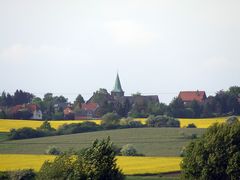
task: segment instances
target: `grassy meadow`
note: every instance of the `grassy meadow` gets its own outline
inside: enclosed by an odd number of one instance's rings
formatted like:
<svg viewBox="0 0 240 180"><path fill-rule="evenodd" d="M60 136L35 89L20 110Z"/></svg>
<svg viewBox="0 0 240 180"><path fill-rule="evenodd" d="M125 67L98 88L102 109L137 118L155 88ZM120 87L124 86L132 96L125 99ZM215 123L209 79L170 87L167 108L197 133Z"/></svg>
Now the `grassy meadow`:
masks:
<svg viewBox="0 0 240 180"><path fill-rule="evenodd" d="M172 171L180 171L180 166L179 166L181 159L180 157L128 157L118 156L117 159L117 163L119 167L123 170L124 174L128 175L141 174L157 174ZM52 160L56 157L55 156L47 155L33 155L13 154L0 154L0 171L14 170L23 169L33 169L37 171L39 170L44 161L48 160Z"/></svg>
<svg viewBox="0 0 240 180"><path fill-rule="evenodd" d="M175 156L179 156L181 151L182 147L187 145L191 140L189 137L193 134L200 136L205 132L205 129L191 128L133 128L131 129L122 129L102 131L84 133L67 135L56 136L37 138L32 139L18 140L4 141L0 142L0 153L15 154L44 154L46 149L51 145L55 145L63 150L67 150L73 148L76 150L90 146L95 139L102 139L110 136L112 141L118 146L120 147L126 144L133 144L139 152L144 154L147 156L164 156L168 157Z"/></svg>

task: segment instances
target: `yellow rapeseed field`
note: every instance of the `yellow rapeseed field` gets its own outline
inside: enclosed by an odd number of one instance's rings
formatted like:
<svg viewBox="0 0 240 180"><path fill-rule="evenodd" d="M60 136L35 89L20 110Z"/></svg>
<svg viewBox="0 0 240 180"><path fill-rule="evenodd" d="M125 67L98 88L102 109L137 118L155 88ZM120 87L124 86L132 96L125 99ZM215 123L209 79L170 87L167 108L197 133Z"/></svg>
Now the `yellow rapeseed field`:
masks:
<svg viewBox="0 0 240 180"><path fill-rule="evenodd" d="M198 128L207 128L215 123L223 123L229 118L227 117L219 117L215 118L195 118L197 119L193 118L181 118L179 119L181 128L183 128L187 126L189 124L194 123L197 127ZM139 121L143 124L147 124L146 123L147 118L137 118L134 120ZM240 119L240 116L237 117Z"/></svg>
<svg viewBox="0 0 240 180"><path fill-rule="evenodd" d="M43 122L44 121L26 120L13 120L9 119L9 120L4 119L0 119L0 132L8 132L13 128L18 129L16 128L28 127L35 128L40 127L40 126ZM228 117L219 117L217 118L204 118L198 119L182 118L178 119L180 120L180 125L182 128L187 126L189 124L194 123L197 127L198 128L207 128L213 124L216 123L221 123L225 122ZM100 120L66 120L50 121L52 128L53 126L56 130L60 126L64 124L79 123L85 122L86 121L90 121L100 124L102 120L98 119ZM137 118L134 120L139 121L143 124L147 124L146 123L147 118ZM237 117L240 119L240 116Z"/></svg>
<svg viewBox="0 0 240 180"><path fill-rule="evenodd" d="M197 128L207 128L215 123L224 123L227 119L229 117L220 117L218 118L204 118L200 119L202 118L196 119L179 119L180 121L180 126L183 128L187 126L187 125L192 123L196 125Z"/></svg>
<svg viewBox="0 0 240 180"><path fill-rule="evenodd" d="M170 172L178 171L180 170L180 166L179 165L181 161L181 157L128 157L120 156L118 157L117 158L117 163L126 175L140 174L144 174L148 173L153 174L157 173ZM52 160L56 157L55 156L49 155L33 155L13 154L0 154L0 171L14 170L21 169L27 169L31 168L37 171L38 171L45 160Z"/></svg>
<svg viewBox="0 0 240 180"><path fill-rule="evenodd" d="M11 128L12 129L14 128L16 129L24 127L28 127L35 128L35 129L39 127L40 127L43 122L44 121L27 120L12 120L0 119L0 132L9 132ZM86 121L88 120L60 120L58 121L48 121L50 122L52 127L56 129L60 126L64 124L79 123L81 123ZM101 120L91 120L91 121L96 123L99 124L101 123Z"/></svg>

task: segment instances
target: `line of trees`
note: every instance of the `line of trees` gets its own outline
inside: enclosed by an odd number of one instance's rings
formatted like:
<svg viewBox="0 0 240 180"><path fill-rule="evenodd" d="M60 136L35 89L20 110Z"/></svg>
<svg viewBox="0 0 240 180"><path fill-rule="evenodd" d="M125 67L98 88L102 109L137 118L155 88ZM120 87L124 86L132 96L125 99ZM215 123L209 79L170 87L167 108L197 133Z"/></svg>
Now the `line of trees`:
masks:
<svg viewBox="0 0 240 180"><path fill-rule="evenodd" d="M195 101L185 104L181 99L177 97L173 99L171 103L167 105L163 103L156 103L145 101L136 102L132 105L127 99L121 103L117 100L113 99L106 89L101 89L95 92L91 98L86 102L92 102L97 103L99 107L96 112L96 117L101 117L105 114L111 112L115 112L121 117L131 117L136 118L147 117L151 115L165 115L178 118L189 118L212 117L219 116L240 115L240 87L236 86L232 86L226 91L220 90L222 91L217 92L215 96L210 96L202 103ZM75 116L64 117L63 108L60 104L69 103L68 99L63 96L55 96L51 93L46 93L43 98L36 97L32 93L21 91L23 90L17 90L13 95L3 92L0 98L0 118L10 118L14 117L11 113L10 109L15 105L22 104L32 103L37 105L43 113L43 120L58 119L73 119ZM81 94L79 94L72 105L73 112L78 112L81 104L85 102Z"/></svg>

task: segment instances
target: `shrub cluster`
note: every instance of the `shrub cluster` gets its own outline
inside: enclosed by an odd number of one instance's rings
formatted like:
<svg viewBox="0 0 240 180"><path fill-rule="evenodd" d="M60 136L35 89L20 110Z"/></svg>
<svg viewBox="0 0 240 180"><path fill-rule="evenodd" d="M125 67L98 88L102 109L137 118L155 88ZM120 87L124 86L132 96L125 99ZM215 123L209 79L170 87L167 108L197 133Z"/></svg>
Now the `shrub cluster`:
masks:
<svg viewBox="0 0 240 180"><path fill-rule="evenodd" d="M113 144L111 143L109 138L101 141L95 140L92 146L86 149L77 155L73 156L70 154L63 154L57 157L53 162L47 161L43 164L38 174L37 179L41 180L52 179L81 179L85 180L87 179L91 179L106 180L104 179L113 180L121 180L125 178L121 170L117 167L116 160L116 154L113 148Z"/></svg>
<svg viewBox="0 0 240 180"><path fill-rule="evenodd" d="M121 152L120 150L122 156L137 156L138 154L136 148L131 144L127 144L125 145L121 148Z"/></svg>
<svg viewBox="0 0 240 180"><path fill-rule="evenodd" d="M46 152L45 153L49 155L60 155L62 153L60 149L58 147L54 146L49 146L46 150Z"/></svg>
<svg viewBox="0 0 240 180"><path fill-rule="evenodd" d="M10 171L4 172L0 172L0 179L3 180L35 180L36 176L36 173L31 169L26 169L22 170Z"/></svg>
<svg viewBox="0 0 240 180"><path fill-rule="evenodd" d="M183 153L184 157L181 165L182 171L182 175L183 179L216 179L220 180L231 179L239 179L240 175L240 122L237 121L230 124L226 123L220 124L216 124L210 127L204 135L200 138L190 143L186 148Z"/></svg>
<svg viewBox="0 0 240 180"><path fill-rule="evenodd" d="M87 132L102 130L102 127L98 125L94 122L90 122L86 121L87 122L79 123L65 124L59 127L59 128L56 133L59 135L70 134L80 133Z"/></svg>
<svg viewBox="0 0 240 180"><path fill-rule="evenodd" d="M171 117L165 116L159 115L161 116L151 116L148 118L146 123L148 127L180 127L180 123L179 120L176 119Z"/></svg>
<svg viewBox="0 0 240 180"><path fill-rule="evenodd" d="M17 129L11 129L9 135L9 139L11 140L33 138L48 136L54 135L56 134L56 130L55 129L51 127L50 123L48 121L44 121L42 125L39 128L35 129L29 127L25 127Z"/></svg>

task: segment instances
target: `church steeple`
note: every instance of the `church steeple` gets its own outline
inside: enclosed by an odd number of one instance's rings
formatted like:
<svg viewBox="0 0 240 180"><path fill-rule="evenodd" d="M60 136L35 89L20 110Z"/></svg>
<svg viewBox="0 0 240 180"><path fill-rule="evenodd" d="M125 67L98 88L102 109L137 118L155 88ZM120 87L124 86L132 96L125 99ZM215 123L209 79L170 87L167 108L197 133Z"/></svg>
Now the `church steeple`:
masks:
<svg viewBox="0 0 240 180"><path fill-rule="evenodd" d="M117 72L117 77L116 77L114 89L111 91L111 95L115 97L120 97L124 96L124 91L122 89L120 80L119 75Z"/></svg>

